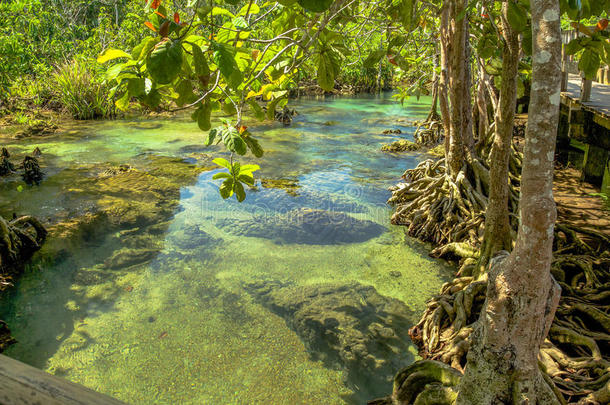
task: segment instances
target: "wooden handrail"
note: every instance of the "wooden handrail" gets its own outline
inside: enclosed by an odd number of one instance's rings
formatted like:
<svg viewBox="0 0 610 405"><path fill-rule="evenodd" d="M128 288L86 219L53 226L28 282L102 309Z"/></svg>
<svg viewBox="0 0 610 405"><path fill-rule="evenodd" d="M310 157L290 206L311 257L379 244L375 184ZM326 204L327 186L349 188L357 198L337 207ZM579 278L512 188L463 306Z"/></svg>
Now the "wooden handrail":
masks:
<svg viewBox="0 0 610 405"><path fill-rule="evenodd" d="M64 379L47 373L0 354L0 405L33 405L37 404L52 405L125 405L124 403L115 399Z"/></svg>

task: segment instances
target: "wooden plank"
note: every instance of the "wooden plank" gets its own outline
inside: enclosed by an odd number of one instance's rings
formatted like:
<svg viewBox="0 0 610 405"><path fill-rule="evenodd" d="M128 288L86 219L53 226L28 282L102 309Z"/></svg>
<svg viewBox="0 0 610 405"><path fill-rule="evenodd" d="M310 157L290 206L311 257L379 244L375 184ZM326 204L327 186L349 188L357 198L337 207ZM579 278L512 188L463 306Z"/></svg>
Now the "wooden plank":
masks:
<svg viewBox="0 0 610 405"><path fill-rule="evenodd" d="M568 87L567 91L562 94L573 101L581 104L583 108L596 114L598 114L606 118L610 118L610 85L605 85L598 83L592 83L591 94L589 101L583 102L580 100L581 96L581 90L580 88L581 80L580 76L574 74L570 74L569 77Z"/></svg>
<svg viewBox="0 0 610 405"><path fill-rule="evenodd" d="M0 355L0 404L5 405L126 405L120 401L64 379L54 376L3 355Z"/></svg>

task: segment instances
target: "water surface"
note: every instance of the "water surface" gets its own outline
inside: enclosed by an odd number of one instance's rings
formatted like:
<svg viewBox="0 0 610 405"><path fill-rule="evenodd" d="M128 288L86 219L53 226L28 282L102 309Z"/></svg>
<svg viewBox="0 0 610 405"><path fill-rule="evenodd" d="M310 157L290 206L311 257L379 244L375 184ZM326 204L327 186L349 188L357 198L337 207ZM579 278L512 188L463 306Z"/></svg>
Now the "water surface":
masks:
<svg viewBox="0 0 610 405"><path fill-rule="evenodd" d="M81 240L64 245L50 258L40 253L15 288L1 301L0 318L7 320L19 342L5 354L133 404L331 404L358 403L392 389L386 378L414 359L415 349L408 343L407 328L416 321L426 302L450 276L450 268L428 257L426 247L404 236L404 228L389 226L388 187L425 156L418 153L395 155L380 153L381 145L399 138L412 139L413 128L405 120L422 119L428 112L429 100L410 100L403 107L384 96L297 100L292 105L299 113L292 125L247 123L266 151L263 159L244 159L260 164L256 185L242 204L220 198L211 157L225 155L219 147L203 148L203 134L186 118L79 123L51 137L6 142L15 156L40 146L47 177L40 186L17 189L22 184L16 176L0 183L0 214L29 213L52 223L84 215L107 203L108 195L137 202L142 184L122 184L119 189L83 191L89 180L100 176L101 167L125 164L143 172L153 173L159 158L171 157L204 168L198 176L181 180L175 208L162 227L122 225L106 233L88 229ZM385 349L399 354L386 356L384 371L387 375L364 377L361 371L380 363ZM115 255L122 250L127 253L144 252L144 260L120 261ZM402 135L382 135L383 130L401 128ZM377 349L376 339L385 339L390 343Z"/></svg>

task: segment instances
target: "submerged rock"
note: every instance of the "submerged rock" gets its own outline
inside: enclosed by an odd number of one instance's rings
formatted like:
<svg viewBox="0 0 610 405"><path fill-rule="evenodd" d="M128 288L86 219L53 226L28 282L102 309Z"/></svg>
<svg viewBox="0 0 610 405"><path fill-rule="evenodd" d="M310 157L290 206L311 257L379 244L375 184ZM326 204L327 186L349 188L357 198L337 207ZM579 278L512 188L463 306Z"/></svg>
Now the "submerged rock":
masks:
<svg viewBox="0 0 610 405"><path fill-rule="evenodd" d="M413 142L406 140L402 139L389 144L383 145L381 151L392 152L414 151L419 149L419 146Z"/></svg>
<svg viewBox="0 0 610 405"><path fill-rule="evenodd" d="M110 269L114 270L118 270L144 263L154 258L159 252L157 249L132 249L124 248L117 251L115 251L113 255L105 261L105 266Z"/></svg>
<svg viewBox="0 0 610 405"><path fill-rule="evenodd" d="M347 382L356 390L361 397L369 399L382 394L391 387L391 382L395 373L402 367L413 361L413 356L409 351L409 341L408 330L412 325L415 315L402 301L380 295L373 286L365 286L357 283L341 284L326 284L303 286L287 285L271 282L257 282L246 285L247 291L257 300L272 311L285 319L287 324L299 335L315 360L321 360L328 366L345 370Z"/></svg>
<svg viewBox="0 0 610 405"><path fill-rule="evenodd" d="M265 238L278 242L320 245L364 242L382 234L386 228L372 221L366 220L360 220L344 213L303 208L293 210L285 214L270 216L264 216L254 219L239 220L226 218L216 224L227 232L235 235Z"/></svg>
<svg viewBox="0 0 610 405"><path fill-rule="evenodd" d="M204 231L197 225L193 225L176 231L171 239L174 244L180 248L185 249L194 249L213 246L219 241Z"/></svg>

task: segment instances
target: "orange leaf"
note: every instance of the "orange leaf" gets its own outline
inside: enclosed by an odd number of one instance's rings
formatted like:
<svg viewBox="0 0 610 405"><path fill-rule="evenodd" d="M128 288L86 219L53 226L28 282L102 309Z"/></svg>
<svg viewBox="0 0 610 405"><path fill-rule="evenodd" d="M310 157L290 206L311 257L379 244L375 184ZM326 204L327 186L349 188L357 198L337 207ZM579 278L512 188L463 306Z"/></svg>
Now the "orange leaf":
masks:
<svg viewBox="0 0 610 405"><path fill-rule="evenodd" d="M239 130L240 135L244 133L247 129L247 127L245 126L241 126L240 125Z"/></svg>
<svg viewBox="0 0 610 405"><path fill-rule="evenodd" d="M252 49L251 56L253 60L256 60L257 59L259 54L259 50L255 49L253 51Z"/></svg>
<svg viewBox="0 0 610 405"><path fill-rule="evenodd" d="M153 12L164 19L166 19L166 16L155 10L155 12Z"/></svg>
<svg viewBox="0 0 610 405"><path fill-rule="evenodd" d="M154 0L151 5L151 8L156 9L160 6L161 0Z"/></svg>
<svg viewBox="0 0 610 405"><path fill-rule="evenodd" d="M180 24L180 20L179 13L177 12L175 12L173 17L176 24Z"/></svg>
<svg viewBox="0 0 610 405"><path fill-rule="evenodd" d="M145 22L145 25L150 29L155 32L157 32L156 28L155 28L151 22Z"/></svg>
<svg viewBox="0 0 610 405"><path fill-rule="evenodd" d="M159 31L159 35L163 38L167 37L169 34L170 21L166 21L160 26Z"/></svg>
<svg viewBox="0 0 610 405"><path fill-rule="evenodd" d="M602 19L597 23L596 27L597 31L601 31L605 30L608 26L609 22L608 19Z"/></svg>
<svg viewBox="0 0 610 405"><path fill-rule="evenodd" d="M397 64L395 60L394 59L394 55L387 55L388 61L394 65L398 66L397 65Z"/></svg>

